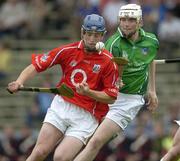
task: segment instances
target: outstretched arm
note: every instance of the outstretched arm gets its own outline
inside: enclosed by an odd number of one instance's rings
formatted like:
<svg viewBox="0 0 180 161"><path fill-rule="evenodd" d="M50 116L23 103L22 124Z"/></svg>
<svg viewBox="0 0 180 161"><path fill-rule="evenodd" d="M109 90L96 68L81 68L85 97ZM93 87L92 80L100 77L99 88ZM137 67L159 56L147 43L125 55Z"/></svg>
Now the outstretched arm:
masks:
<svg viewBox="0 0 180 161"><path fill-rule="evenodd" d="M28 80L34 77L37 73L37 72L34 66L32 64L28 66L21 72L21 73L17 79L17 80L12 82L8 84L8 90L12 92L17 92L18 88L22 86L23 86L24 83Z"/></svg>

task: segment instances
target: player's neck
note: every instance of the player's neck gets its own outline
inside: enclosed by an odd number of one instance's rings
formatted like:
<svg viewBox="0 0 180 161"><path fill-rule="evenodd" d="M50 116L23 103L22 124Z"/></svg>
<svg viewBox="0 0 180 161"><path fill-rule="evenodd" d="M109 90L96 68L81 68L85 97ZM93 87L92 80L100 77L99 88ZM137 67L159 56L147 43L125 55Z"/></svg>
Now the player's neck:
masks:
<svg viewBox="0 0 180 161"><path fill-rule="evenodd" d="M130 38L130 40L134 42L138 40L139 38L139 32L137 30Z"/></svg>

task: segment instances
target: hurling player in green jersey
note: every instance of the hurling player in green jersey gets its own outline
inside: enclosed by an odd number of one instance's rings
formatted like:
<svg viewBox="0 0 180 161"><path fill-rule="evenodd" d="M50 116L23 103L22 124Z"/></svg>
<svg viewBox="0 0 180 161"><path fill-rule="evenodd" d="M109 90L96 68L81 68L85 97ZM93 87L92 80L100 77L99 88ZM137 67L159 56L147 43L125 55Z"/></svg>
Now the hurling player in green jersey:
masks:
<svg viewBox="0 0 180 161"><path fill-rule="evenodd" d="M103 145L119 132L123 131L132 120L134 119L138 112L145 103L144 99L144 95L147 94L148 98L148 107L151 111L155 110L158 106L158 101L156 93L155 84L155 66L154 59L158 50L159 46L158 40L154 34L145 32L142 28L142 11L140 6L136 4L129 4L121 7L118 16L119 26L116 33L109 38L106 43L106 48L116 57L126 57L129 61L128 65L124 66L123 73L119 72L120 74L120 79L122 79L124 86L120 89L118 97L114 104L110 105L110 109L104 120L100 125L93 136L88 143L84 149L75 159L75 161L92 161L96 156ZM119 66L120 71L122 71L122 66Z"/></svg>

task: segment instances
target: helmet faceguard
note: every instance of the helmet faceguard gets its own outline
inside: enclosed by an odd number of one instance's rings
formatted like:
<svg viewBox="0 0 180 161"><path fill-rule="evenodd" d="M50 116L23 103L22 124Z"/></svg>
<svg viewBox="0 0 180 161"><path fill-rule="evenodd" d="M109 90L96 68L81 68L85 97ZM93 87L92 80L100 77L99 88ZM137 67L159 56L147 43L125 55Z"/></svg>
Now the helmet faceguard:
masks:
<svg viewBox="0 0 180 161"><path fill-rule="evenodd" d="M140 6L136 4L128 4L123 6L122 6L119 11L118 17L120 18L124 18L128 17L129 18L134 18L138 20L136 21L140 21L142 18L142 13L141 6Z"/></svg>

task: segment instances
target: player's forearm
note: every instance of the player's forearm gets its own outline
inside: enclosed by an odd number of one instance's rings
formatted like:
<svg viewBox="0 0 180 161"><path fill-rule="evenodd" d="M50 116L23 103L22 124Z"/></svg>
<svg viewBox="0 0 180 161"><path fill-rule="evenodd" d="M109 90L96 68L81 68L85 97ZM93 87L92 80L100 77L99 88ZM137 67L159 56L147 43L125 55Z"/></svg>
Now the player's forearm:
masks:
<svg viewBox="0 0 180 161"><path fill-rule="evenodd" d="M149 81L148 90L154 92L156 91L155 81L155 77L156 65L154 61L150 64L149 75Z"/></svg>
<svg viewBox="0 0 180 161"><path fill-rule="evenodd" d="M28 66L21 72L21 73L17 79L16 82L17 82L21 85L22 85L28 80L34 77L37 73L37 72L34 66L32 64Z"/></svg>
<svg viewBox="0 0 180 161"><path fill-rule="evenodd" d="M112 97L106 94L105 92L101 91L97 91L89 89L87 93L86 94L87 96L92 98L99 102L110 104L113 104L114 103L116 98L114 97Z"/></svg>

